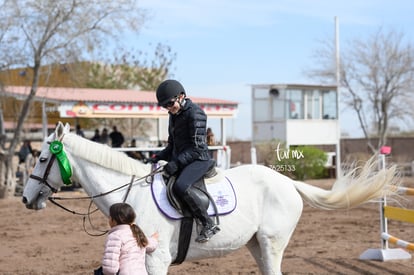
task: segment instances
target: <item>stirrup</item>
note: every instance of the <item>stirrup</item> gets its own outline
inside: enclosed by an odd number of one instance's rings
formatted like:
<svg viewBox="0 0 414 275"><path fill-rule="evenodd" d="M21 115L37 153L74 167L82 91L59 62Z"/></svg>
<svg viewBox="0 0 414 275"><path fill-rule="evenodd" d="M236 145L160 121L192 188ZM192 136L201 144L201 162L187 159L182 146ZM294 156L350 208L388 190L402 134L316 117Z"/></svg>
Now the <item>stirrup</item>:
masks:
<svg viewBox="0 0 414 275"><path fill-rule="evenodd" d="M220 231L220 229L217 225L213 224L214 225L208 225L204 226L199 235L195 240L197 242L202 243L206 242L213 236Z"/></svg>

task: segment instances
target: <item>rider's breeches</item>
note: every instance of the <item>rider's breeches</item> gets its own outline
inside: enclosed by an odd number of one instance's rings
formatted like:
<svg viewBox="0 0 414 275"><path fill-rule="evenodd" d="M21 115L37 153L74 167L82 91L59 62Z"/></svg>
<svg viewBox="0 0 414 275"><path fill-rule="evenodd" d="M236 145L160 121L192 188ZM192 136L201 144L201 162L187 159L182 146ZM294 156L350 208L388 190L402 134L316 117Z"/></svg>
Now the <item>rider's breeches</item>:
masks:
<svg viewBox="0 0 414 275"><path fill-rule="evenodd" d="M189 187L190 187L200 179L206 174L210 167L210 161L204 161L198 160L191 163L184 168L181 172L176 181L173 188L174 193L179 197L183 197Z"/></svg>

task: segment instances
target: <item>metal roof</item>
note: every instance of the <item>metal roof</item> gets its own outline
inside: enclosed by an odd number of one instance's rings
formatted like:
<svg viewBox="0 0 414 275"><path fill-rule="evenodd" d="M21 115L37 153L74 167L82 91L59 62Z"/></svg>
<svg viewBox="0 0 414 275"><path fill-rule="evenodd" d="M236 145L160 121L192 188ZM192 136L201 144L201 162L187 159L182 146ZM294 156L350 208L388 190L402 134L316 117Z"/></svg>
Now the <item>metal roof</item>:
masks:
<svg viewBox="0 0 414 275"><path fill-rule="evenodd" d="M79 102L77 101L90 102L137 103L143 103L156 104L157 102L155 92L151 91L126 90L120 89L101 89L83 88L61 87L39 87L35 96L35 100L56 103L71 101L72 102ZM232 105L237 106L238 102L211 98L195 97L188 95L188 97L192 99L192 101L198 104L211 104ZM26 86L5 86L5 93L16 98L27 96L30 92L30 87Z"/></svg>
<svg viewBox="0 0 414 275"><path fill-rule="evenodd" d="M268 83L270 84L251 84L250 86L253 88L261 88L266 89L270 88L291 89L335 89L338 87L335 85L315 84L298 84L300 83L292 84L293 83L287 84L281 83L277 84L273 83L272 84Z"/></svg>

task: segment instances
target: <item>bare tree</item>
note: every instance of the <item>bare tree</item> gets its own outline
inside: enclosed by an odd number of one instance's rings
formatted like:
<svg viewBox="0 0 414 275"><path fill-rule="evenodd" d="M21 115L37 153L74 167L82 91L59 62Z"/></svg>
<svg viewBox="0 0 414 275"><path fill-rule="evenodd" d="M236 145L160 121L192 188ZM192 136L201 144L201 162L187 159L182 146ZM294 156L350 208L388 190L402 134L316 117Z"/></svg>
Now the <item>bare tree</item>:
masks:
<svg viewBox="0 0 414 275"><path fill-rule="evenodd" d="M353 109L357 114L360 126L365 136L368 140L368 145L373 152L377 152L379 148L386 144L390 124L408 120L413 115L412 100L412 95L414 80L414 53L412 45L404 39L404 35L394 30L387 31L383 28L379 28L376 32L365 40L359 39L354 40L342 49L340 65L340 87L343 94L341 98L348 108ZM315 53L314 57L320 67L311 69L306 74L312 78L317 78L322 82L336 83L334 47L333 43L325 43ZM378 142L375 146L371 140L373 137L378 138Z"/></svg>
<svg viewBox="0 0 414 275"><path fill-rule="evenodd" d="M116 48L113 54L99 57L102 62L89 64L87 73L84 82L87 87L105 89L133 89L147 91L155 91L159 84L165 79L173 76L172 69L172 65L176 55L168 45L158 43L155 48L153 54L134 49ZM91 124L95 126L104 124L108 126L117 125L119 130L124 132L130 137L138 136L144 138L148 137L149 133L154 126L153 119L148 118L114 119L100 119L90 119Z"/></svg>
<svg viewBox="0 0 414 275"><path fill-rule="evenodd" d="M19 142L24 122L27 117L34 98L37 92L41 66L56 63L69 63L86 57L91 52L106 46L111 42L122 41L117 36L128 31L134 32L138 31L146 20L145 11L139 8L136 0L120 0L116 1L106 0L24 0L0 0L0 16L1 22L0 58L4 63L1 68L28 67L33 71L30 91L22 106L13 138L10 142L7 156L5 160L5 180L0 181L0 187L6 187L5 197L14 193L15 182L11 177L13 154Z"/></svg>
<svg viewBox="0 0 414 275"><path fill-rule="evenodd" d="M129 50L121 49L116 49L110 57L103 57L99 58L102 62L91 64L88 77L87 75L86 87L99 88L105 88L109 89L113 88L122 89L137 89L147 91L154 91L160 83L168 77L173 76L171 67L176 57L169 46L159 43L155 48L153 56L150 56L148 53L133 49Z"/></svg>

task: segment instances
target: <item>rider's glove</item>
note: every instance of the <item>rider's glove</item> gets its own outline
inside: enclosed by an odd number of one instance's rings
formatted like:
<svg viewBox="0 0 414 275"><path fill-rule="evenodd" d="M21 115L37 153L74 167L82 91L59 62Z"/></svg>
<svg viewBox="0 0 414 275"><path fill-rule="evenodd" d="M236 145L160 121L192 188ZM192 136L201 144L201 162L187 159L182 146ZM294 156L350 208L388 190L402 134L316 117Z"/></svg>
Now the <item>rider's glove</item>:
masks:
<svg viewBox="0 0 414 275"><path fill-rule="evenodd" d="M172 176L177 173L178 170L178 166L176 162L175 161L171 161L167 163L164 167L164 171L170 176Z"/></svg>

